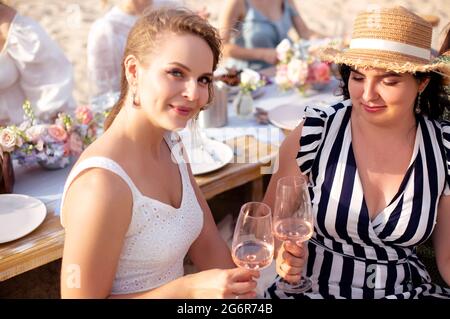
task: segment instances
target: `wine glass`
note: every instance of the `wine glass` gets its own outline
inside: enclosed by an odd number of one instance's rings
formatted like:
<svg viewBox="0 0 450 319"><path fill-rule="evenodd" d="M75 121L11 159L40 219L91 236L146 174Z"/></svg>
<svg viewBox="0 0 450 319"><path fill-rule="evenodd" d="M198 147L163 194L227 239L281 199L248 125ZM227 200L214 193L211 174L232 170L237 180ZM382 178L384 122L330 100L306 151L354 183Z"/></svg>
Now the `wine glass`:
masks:
<svg viewBox="0 0 450 319"><path fill-rule="evenodd" d="M306 178L301 176L286 176L278 180L277 185L274 212L274 234L276 238L282 241L291 241L297 243L305 242L310 239L313 233L314 225L310 196L308 190ZM288 293L301 293L310 289L312 284L310 279L302 276L299 282L294 284L289 283L282 278L277 282L277 288Z"/></svg>
<svg viewBox="0 0 450 319"><path fill-rule="evenodd" d="M242 205L235 228L232 244L232 256L233 260L238 267L254 270L260 270L269 266L273 260L274 244L274 239L272 231L272 216L270 207L263 203L259 202L250 202Z"/></svg>

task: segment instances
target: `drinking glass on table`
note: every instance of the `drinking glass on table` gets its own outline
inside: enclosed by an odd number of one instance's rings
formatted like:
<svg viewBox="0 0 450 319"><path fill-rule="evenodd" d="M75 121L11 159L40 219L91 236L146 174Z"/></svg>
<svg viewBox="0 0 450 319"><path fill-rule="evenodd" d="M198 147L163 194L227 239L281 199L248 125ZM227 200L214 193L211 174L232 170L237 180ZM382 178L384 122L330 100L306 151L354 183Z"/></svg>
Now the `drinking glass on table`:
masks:
<svg viewBox="0 0 450 319"><path fill-rule="evenodd" d="M232 256L233 260L237 266L247 269L258 270L264 269L270 265L273 259L274 243L274 239L272 231L272 216L270 207L263 203L259 202L250 202L242 205L235 228L232 244Z"/></svg>
<svg viewBox="0 0 450 319"><path fill-rule="evenodd" d="M301 176L286 176L278 180L277 185L273 220L274 226L274 236L281 241L290 241L294 243L301 243L310 239L313 233L314 225L310 196L309 195L306 178ZM277 282L277 288L288 293L301 293L310 289L312 284L309 278L302 276L299 282L294 284L289 283L282 278Z"/></svg>

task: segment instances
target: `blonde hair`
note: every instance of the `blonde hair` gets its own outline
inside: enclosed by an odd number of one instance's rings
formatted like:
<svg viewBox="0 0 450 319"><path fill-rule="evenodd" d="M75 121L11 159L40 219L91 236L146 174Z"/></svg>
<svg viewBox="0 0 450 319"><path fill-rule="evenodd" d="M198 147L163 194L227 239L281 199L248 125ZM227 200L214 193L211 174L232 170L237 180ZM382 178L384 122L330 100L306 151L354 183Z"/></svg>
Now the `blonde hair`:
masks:
<svg viewBox="0 0 450 319"><path fill-rule="evenodd" d="M145 64L157 47L157 42L162 38L158 37L165 32L172 32L176 34L190 34L198 36L207 42L213 54L213 70L215 70L219 61L221 53L221 41L218 33L216 29L210 25L207 21L191 11L183 8L170 8L166 7L151 11L139 19L131 30L128 37L121 68L121 90L118 102L114 106L105 121L105 130L108 129L121 109L125 102L129 88L125 73L124 59L130 55L135 56L139 62ZM213 94L213 87L211 82L208 88L209 96L208 103L212 100Z"/></svg>

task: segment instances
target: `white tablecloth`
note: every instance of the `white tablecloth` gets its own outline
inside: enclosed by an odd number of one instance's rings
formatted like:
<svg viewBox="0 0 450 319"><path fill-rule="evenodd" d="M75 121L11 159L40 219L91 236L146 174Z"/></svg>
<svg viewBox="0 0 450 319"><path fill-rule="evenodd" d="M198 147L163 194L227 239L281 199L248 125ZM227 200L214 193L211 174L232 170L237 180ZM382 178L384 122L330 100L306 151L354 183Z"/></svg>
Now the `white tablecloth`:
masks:
<svg viewBox="0 0 450 319"><path fill-rule="evenodd" d="M284 92L279 89L276 85L272 84L268 85L263 88L264 93L259 97L254 100L254 106L263 110L268 111L285 104L298 104L299 108L309 105L332 105L343 98L335 95L335 91L338 85L338 81L334 78L329 85L322 91L309 90L303 95L293 90ZM233 107L232 102L228 103L228 122L226 126L215 128L210 128L204 129L205 134L209 137L217 140L224 141L238 136L251 135L262 142L277 145L283 140L285 136L282 130L271 124L261 124L257 123L256 119L251 117L244 119L237 116Z"/></svg>
<svg viewBox="0 0 450 319"><path fill-rule="evenodd" d="M15 173L15 178L14 193L28 195L40 199L46 206L48 211L54 211L58 216L60 209L60 201L62 196L64 184L67 177L70 172L72 165L69 166L63 169L53 170L47 170L37 166L26 168L15 165L14 169Z"/></svg>

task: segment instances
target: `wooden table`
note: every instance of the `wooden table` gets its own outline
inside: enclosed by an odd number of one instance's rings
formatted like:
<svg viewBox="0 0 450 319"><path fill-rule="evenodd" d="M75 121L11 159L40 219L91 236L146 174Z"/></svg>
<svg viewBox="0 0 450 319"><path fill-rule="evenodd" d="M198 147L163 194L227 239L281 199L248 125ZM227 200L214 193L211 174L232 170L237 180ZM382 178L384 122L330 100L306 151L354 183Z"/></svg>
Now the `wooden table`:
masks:
<svg viewBox="0 0 450 319"><path fill-rule="evenodd" d="M252 186L252 199L258 201L262 199L263 189L262 176L269 171L278 149L274 146L262 143L250 136L242 136L230 140L226 143L233 148L235 156L234 161L221 169L201 176L195 178L207 200L219 194L250 182ZM49 210L43 223L35 230L27 236L9 243L0 244L0 282L58 259L62 257L64 241L64 229L61 227L59 217L53 210Z"/></svg>

